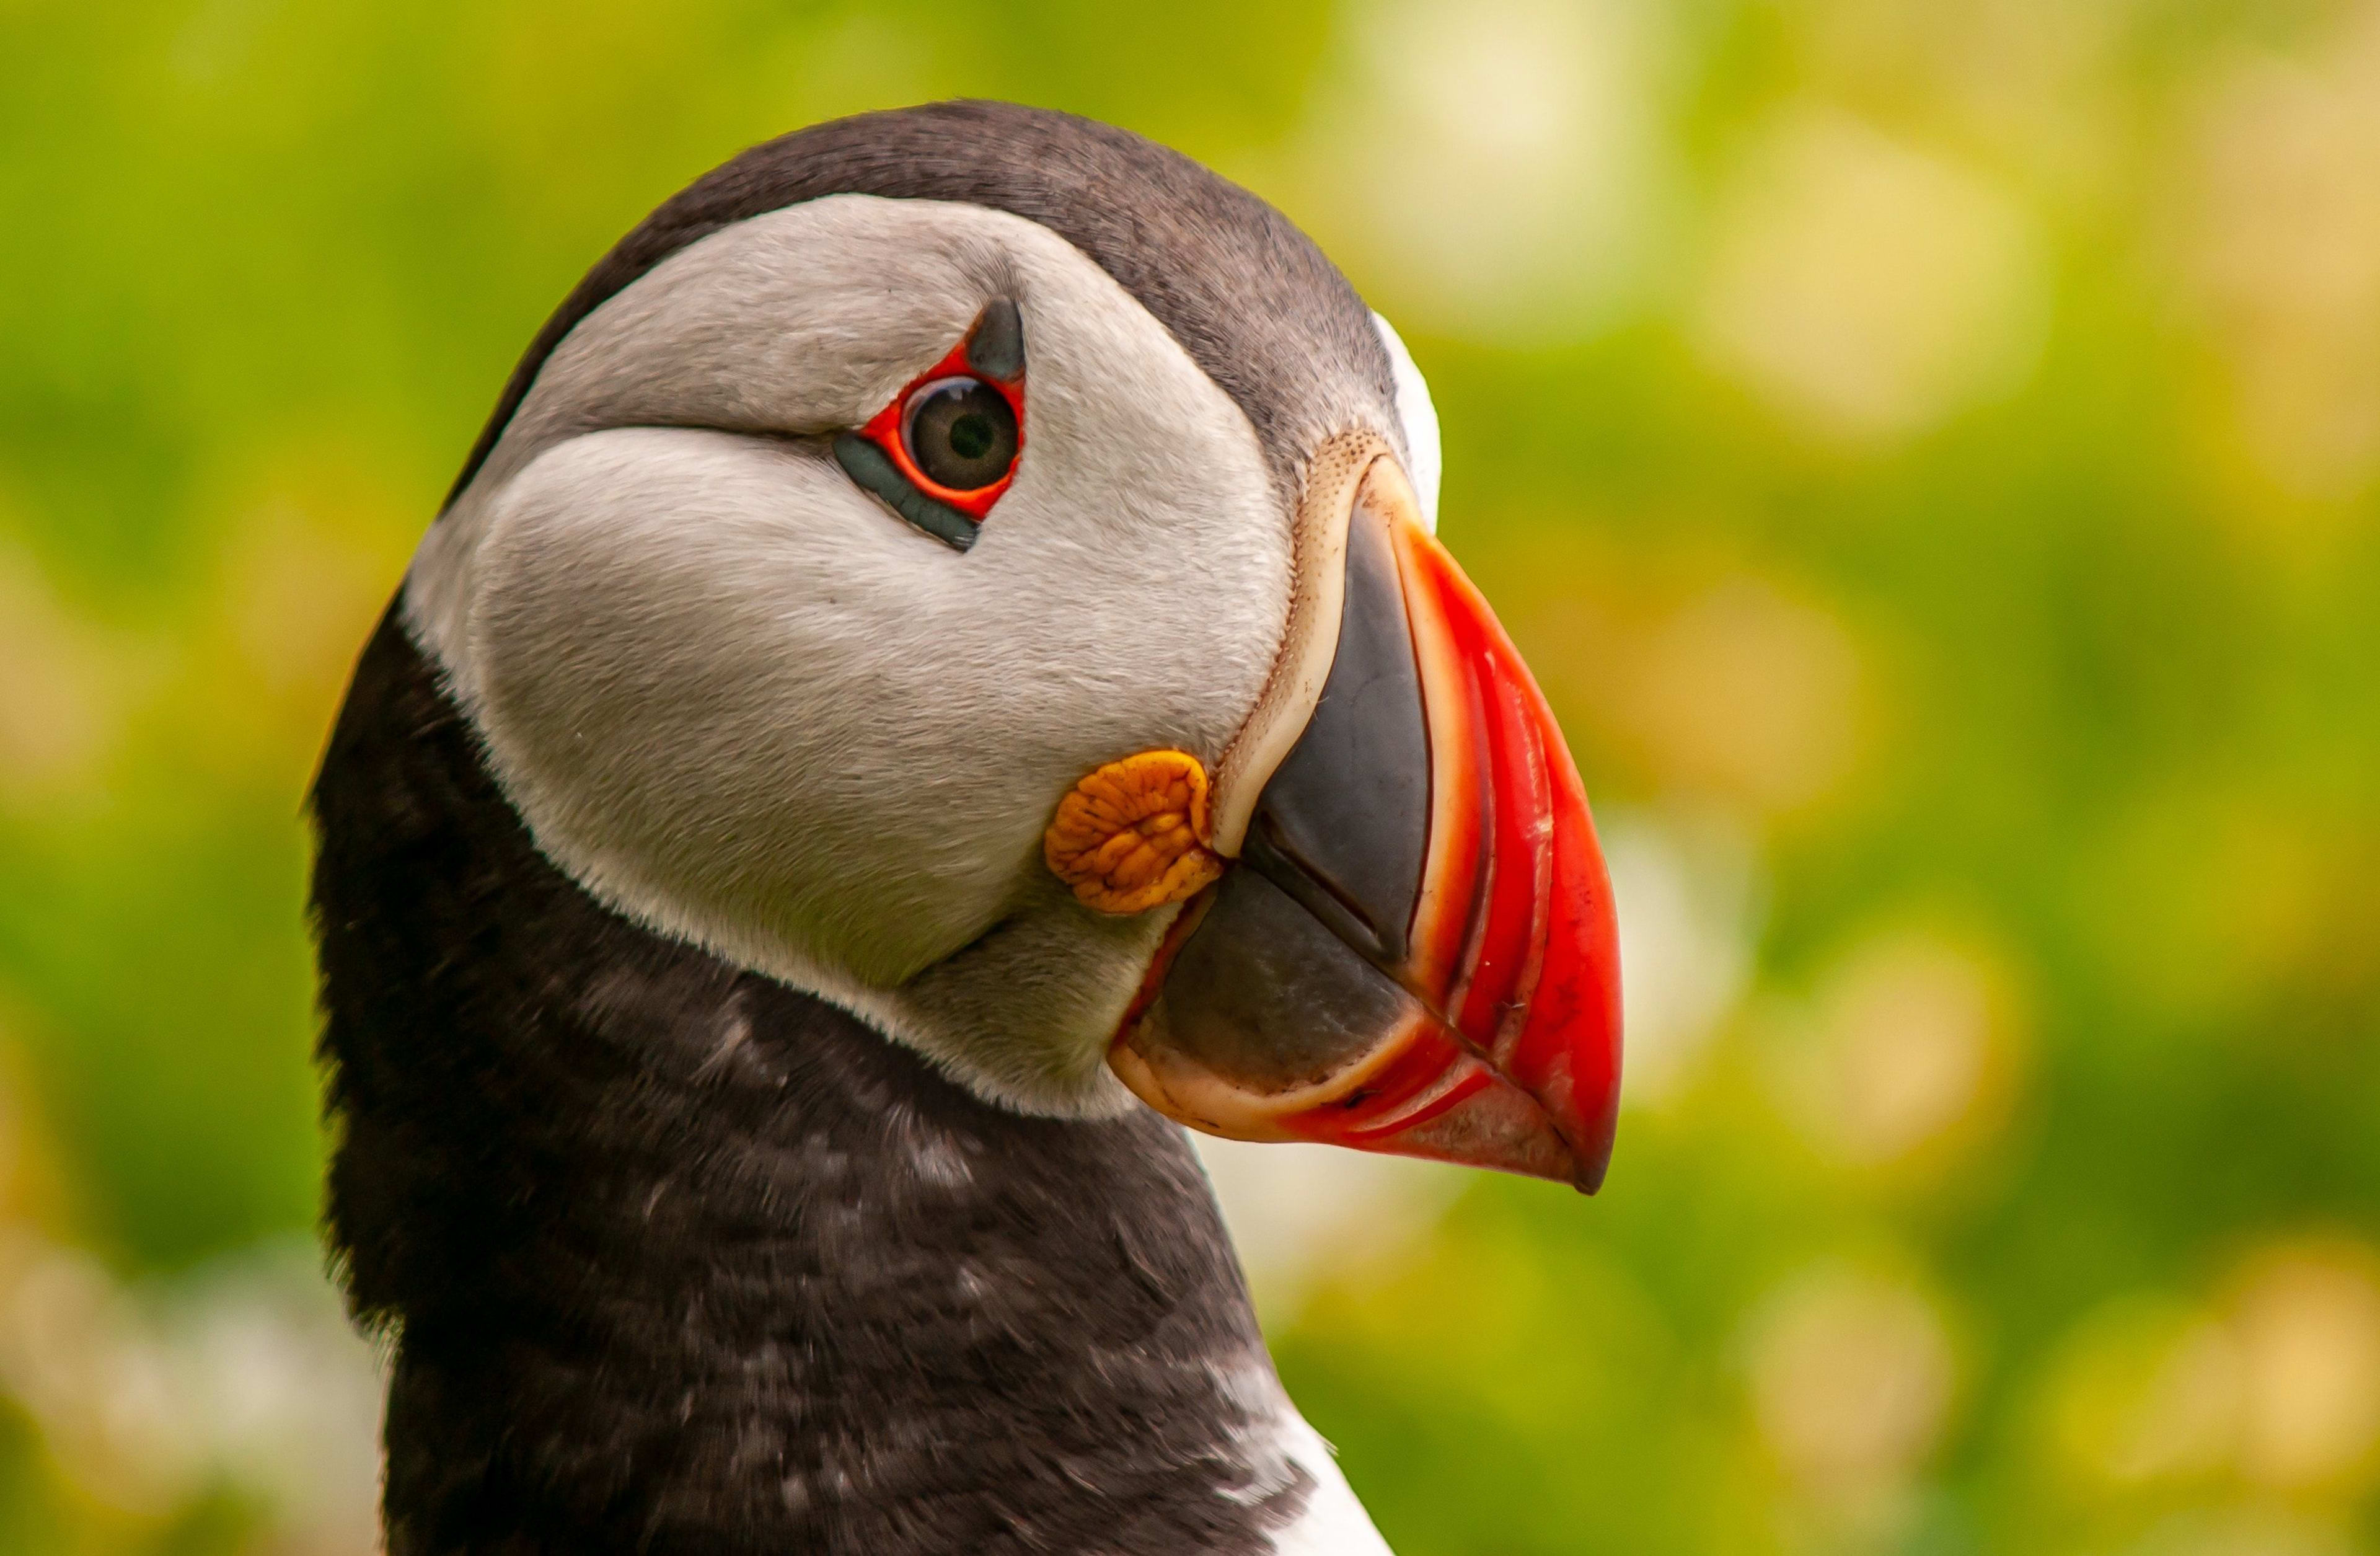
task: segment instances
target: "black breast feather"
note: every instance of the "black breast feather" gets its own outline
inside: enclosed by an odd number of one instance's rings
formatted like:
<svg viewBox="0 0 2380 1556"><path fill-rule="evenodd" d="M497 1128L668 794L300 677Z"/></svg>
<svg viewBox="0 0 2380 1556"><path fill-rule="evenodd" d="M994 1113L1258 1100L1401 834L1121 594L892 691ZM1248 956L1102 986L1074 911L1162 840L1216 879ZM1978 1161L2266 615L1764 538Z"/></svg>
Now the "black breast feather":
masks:
<svg viewBox="0 0 2380 1556"><path fill-rule="evenodd" d="M1245 1380L1270 1373L1211 1194L1179 1131L1148 1112L1098 1124L1026 1118L986 1105L839 1009L638 928L598 904L545 861L480 763L473 735L391 611L364 653L312 797L321 846L314 876L331 1124L328 1229L357 1314L394 1338L386 1493L391 1556L790 1553L1111 1552L1123 1556L1257 1551L1305 1503L1311 1481L1267 1452Z"/></svg>

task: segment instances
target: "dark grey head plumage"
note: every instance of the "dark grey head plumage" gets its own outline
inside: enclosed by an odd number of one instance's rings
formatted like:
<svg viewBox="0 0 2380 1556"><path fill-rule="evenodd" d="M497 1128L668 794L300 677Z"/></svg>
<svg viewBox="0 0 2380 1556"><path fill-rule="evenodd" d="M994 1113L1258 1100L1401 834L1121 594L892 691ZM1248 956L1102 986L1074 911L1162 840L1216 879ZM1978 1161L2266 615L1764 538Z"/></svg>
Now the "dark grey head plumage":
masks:
<svg viewBox="0 0 2380 1556"><path fill-rule="evenodd" d="M664 201L593 267L540 330L516 367L447 499L467 488L531 387L544 360L577 323L674 252L735 223L808 201L844 193L978 204L1033 220L1068 240L1130 292L1250 417L1281 490L1293 492L1297 466L1318 441L1362 409L1374 425L1397 426L1391 367L1364 301L1313 242L1270 205L1179 153L1125 130L1062 113L987 101L961 101L857 115L807 128L749 149Z"/></svg>

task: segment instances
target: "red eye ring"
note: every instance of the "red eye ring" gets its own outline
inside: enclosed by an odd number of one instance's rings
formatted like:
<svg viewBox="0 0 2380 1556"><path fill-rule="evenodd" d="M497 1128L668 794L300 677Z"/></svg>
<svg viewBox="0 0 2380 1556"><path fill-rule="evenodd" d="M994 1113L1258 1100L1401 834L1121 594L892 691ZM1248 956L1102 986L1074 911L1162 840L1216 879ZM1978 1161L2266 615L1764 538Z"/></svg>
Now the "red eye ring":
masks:
<svg viewBox="0 0 2380 1556"><path fill-rule="evenodd" d="M1023 450L1025 439L1025 400L1022 365L1013 379L994 378L975 368L968 359L976 333L972 332L943 359L910 383L859 430L859 435L880 448L901 474L924 495L980 522L1009 488ZM922 470L912 453L907 433L918 405L932 392L943 391L956 379L982 385L1002 397L1014 419L1015 452L998 479L982 486L959 490L938 481Z"/></svg>

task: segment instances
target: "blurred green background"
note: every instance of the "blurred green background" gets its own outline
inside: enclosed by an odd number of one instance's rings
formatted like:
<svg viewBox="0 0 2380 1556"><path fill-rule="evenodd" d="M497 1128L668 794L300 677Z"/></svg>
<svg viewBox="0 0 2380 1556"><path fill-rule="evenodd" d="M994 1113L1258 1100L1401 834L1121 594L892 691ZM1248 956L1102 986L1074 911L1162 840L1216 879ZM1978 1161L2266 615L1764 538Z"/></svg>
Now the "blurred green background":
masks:
<svg viewBox="0 0 2380 1556"><path fill-rule="evenodd" d="M372 1359L344 1333L309 1241L319 1164L298 804L349 663L523 344L581 271L654 202L744 144L826 115L952 94L1006 96L1099 115L1168 141L1267 195L1317 236L1412 344L1445 423L1444 535L1501 612L1562 713L1612 848L1631 983L1630 1105L1605 1193L1219 1155L1287 1380L1401 1553L1980 1551L2301 1556L2380 1544L2380 6L2311 0L1463 0L1199 5L334 4L0 5L0 1551L359 1553L370 1548Z"/></svg>

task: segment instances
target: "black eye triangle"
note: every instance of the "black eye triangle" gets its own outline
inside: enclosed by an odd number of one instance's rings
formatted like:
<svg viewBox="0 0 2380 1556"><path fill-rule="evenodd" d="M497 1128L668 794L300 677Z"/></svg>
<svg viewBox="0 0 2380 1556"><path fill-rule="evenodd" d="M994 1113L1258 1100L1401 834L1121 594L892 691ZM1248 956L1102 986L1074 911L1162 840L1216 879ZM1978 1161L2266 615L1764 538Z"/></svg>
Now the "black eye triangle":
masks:
<svg viewBox="0 0 2380 1556"><path fill-rule="evenodd" d="M834 437L832 449L837 461L855 482L883 500L912 525L963 553L972 548L978 537L978 521L918 491L875 444L846 432Z"/></svg>
<svg viewBox="0 0 2380 1556"><path fill-rule="evenodd" d="M1014 383L1024 372L1025 356L1021 317L1017 305L1011 299L999 298L987 305L971 330L966 344L967 367L986 377Z"/></svg>

